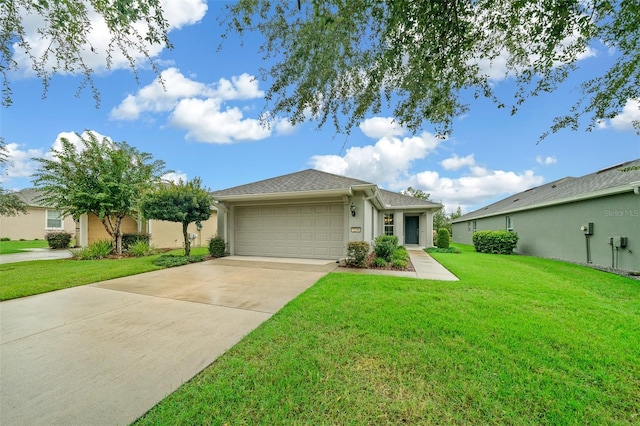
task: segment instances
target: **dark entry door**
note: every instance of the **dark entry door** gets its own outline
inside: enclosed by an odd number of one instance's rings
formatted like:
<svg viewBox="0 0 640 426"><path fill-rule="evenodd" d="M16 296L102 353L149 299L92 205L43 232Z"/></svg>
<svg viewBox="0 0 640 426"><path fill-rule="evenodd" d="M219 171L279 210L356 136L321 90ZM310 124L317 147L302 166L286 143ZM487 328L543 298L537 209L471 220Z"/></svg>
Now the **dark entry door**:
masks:
<svg viewBox="0 0 640 426"><path fill-rule="evenodd" d="M405 219L405 244L419 244L419 216L406 216Z"/></svg>

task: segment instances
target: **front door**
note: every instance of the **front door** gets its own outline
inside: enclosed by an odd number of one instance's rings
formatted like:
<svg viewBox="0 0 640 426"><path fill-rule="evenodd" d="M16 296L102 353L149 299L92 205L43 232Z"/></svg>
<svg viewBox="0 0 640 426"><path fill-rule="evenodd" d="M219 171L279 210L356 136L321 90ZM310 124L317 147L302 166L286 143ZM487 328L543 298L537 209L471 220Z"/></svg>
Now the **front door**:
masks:
<svg viewBox="0 0 640 426"><path fill-rule="evenodd" d="M419 244L419 216L405 216L405 244Z"/></svg>

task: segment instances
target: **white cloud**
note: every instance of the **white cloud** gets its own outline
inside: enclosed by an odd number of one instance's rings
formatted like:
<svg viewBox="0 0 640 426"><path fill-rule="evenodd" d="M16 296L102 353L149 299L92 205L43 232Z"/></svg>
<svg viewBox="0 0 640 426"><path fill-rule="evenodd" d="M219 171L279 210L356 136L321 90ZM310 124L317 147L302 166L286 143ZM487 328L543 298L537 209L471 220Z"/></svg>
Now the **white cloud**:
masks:
<svg viewBox="0 0 640 426"><path fill-rule="evenodd" d="M81 50L82 61L91 69L98 73L106 71L109 45L111 37L104 19L91 9L88 14L90 31L87 37L90 45L85 45ZM208 8L206 0L163 0L162 5L164 14L169 24L169 31L199 22L204 16ZM38 28L45 27L46 23L38 13L28 13L22 8L21 14L25 28L26 40L30 44L32 56L41 57L50 46L50 39L44 38L38 33ZM34 76L30 58L19 45L15 44L13 46L15 52L14 59L18 64L19 68L25 75ZM129 60L118 50L114 50L109 58L112 70L130 68ZM150 57L155 58L162 52L163 45L146 45ZM136 63L144 63L147 59L141 52L129 50L128 53ZM148 28L145 23L139 22L132 26L144 37ZM52 70L56 64L52 54L47 64L46 69Z"/></svg>
<svg viewBox="0 0 640 426"><path fill-rule="evenodd" d="M621 113L615 117L611 119L611 126L618 130L630 130L634 129L634 121L637 126L640 121L640 101L636 99L628 99Z"/></svg>
<svg viewBox="0 0 640 426"><path fill-rule="evenodd" d="M84 150L84 146L81 139L87 139L91 133L96 137L97 140L101 142L105 139L110 143L113 142L111 138L103 135L93 130L88 130L79 135L75 132L63 132L59 133L54 142L50 151L46 155L46 157L51 159L55 157L52 152L54 150L59 151L63 149L62 143L62 139L65 138L75 146L76 150L80 151Z"/></svg>
<svg viewBox="0 0 640 426"><path fill-rule="evenodd" d="M198 96L205 96L214 92L205 85L205 84L191 80L183 76L177 68L169 68L161 73L160 77L164 83L157 80L139 90L136 95L128 95L122 103L111 111L110 116L112 119L127 120L134 120L139 118L140 114L147 111L158 112L169 111L173 109L180 99Z"/></svg>
<svg viewBox="0 0 640 426"><path fill-rule="evenodd" d="M258 79L252 75L244 73L239 76L233 76L230 81L224 78L220 79L215 90L212 94L212 96L225 100L248 99L254 99L264 96L264 92L258 89L259 84Z"/></svg>
<svg viewBox="0 0 640 426"><path fill-rule="evenodd" d="M456 153L452 157L444 160L440 163L444 169L449 170L458 170L464 167L469 167L475 165L474 153L464 157L459 157Z"/></svg>
<svg viewBox="0 0 640 426"><path fill-rule="evenodd" d="M256 119L244 118L240 109L234 107L223 110L221 101L211 98L206 100L198 99L184 99L180 101L172 113L168 124L187 130L186 138L200 142L219 143L232 143L244 140L259 140L268 137L271 133L270 129L262 125L260 121Z"/></svg>
<svg viewBox="0 0 640 426"><path fill-rule="evenodd" d="M39 149L21 149L20 145L16 143L6 143L7 155L7 163L4 167L6 174L0 174L0 182L4 183L8 182L13 178L23 178L32 176L38 165L32 158L43 157L43 152Z"/></svg>
<svg viewBox="0 0 640 426"><path fill-rule="evenodd" d="M171 172L163 175L161 178L164 181L178 183L182 180L183 182L187 182L187 174L179 171L175 172Z"/></svg>
<svg viewBox="0 0 640 426"><path fill-rule="evenodd" d="M375 145L368 145L361 147L353 147L348 149L343 157L335 155L316 155L311 158L310 163L314 168L333 173L350 176L377 183L391 182L405 177L406 173L414 161L424 158L438 147L442 140L429 133L425 132L419 136L402 138L384 137L378 140Z"/></svg>
<svg viewBox="0 0 640 426"><path fill-rule="evenodd" d="M541 165L547 166L552 165L557 163L557 158L553 156L541 157L543 156L537 156L536 158L536 162Z"/></svg>
<svg viewBox="0 0 640 426"><path fill-rule="evenodd" d="M393 117L373 117L362 122L359 126L362 132L367 136L371 138L376 139L387 137L402 136L407 132Z"/></svg>

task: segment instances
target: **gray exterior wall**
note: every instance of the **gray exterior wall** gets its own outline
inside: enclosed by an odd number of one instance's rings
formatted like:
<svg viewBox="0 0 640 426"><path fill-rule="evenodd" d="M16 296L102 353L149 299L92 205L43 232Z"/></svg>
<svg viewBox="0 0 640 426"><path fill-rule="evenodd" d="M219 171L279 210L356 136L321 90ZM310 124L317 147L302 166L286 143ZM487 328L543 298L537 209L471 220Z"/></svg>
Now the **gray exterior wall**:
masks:
<svg viewBox="0 0 640 426"><path fill-rule="evenodd" d="M624 193L570 203L476 219L476 230L506 230L506 216L511 216L513 229L520 236L516 251L521 254L583 263L587 263L587 238L580 227L593 222L593 235L589 236L591 263L595 265L630 271L640 271L640 197L632 192ZM453 241L465 244L472 244L472 232L467 231L470 224L473 229L473 219L453 224ZM609 242L613 236L627 236L627 247L616 250Z"/></svg>

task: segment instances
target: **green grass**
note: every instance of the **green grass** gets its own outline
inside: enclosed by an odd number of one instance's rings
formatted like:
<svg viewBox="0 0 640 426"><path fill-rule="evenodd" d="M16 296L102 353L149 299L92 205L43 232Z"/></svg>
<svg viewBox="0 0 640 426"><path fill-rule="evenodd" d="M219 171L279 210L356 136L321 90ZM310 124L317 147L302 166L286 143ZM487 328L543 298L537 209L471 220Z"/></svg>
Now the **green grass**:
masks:
<svg viewBox="0 0 640 426"><path fill-rule="evenodd" d="M33 240L31 241L0 241L0 255L5 254L11 254L24 252L29 251L25 249L36 248L45 248L49 246L46 240Z"/></svg>
<svg viewBox="0 0 640 426"><path fill-rule="evenodd" d="M145 257L133 258L91 260L75 260L69 259L32 261L4 264L0 265L0 300L8 300L91 283L156 270L164 268L153 264L153 260L161 255L154 255ZM203 255L208 253L206 246L191 249L192 255ZM167 252L171 254L185 254L181 249Z"/></svg>
<svg viewBox="0 0 640 426"><path fill-rule="evenodd" d="M503 256L474 253L472 248L456 245L462 254L432 253L434 257L461 279L457 282L427 281L396 277L339 273L329 274L292 302L139 420L139 424L569 424L638 424L640 420L640 281L569 264L521 256Z"/></svg>

